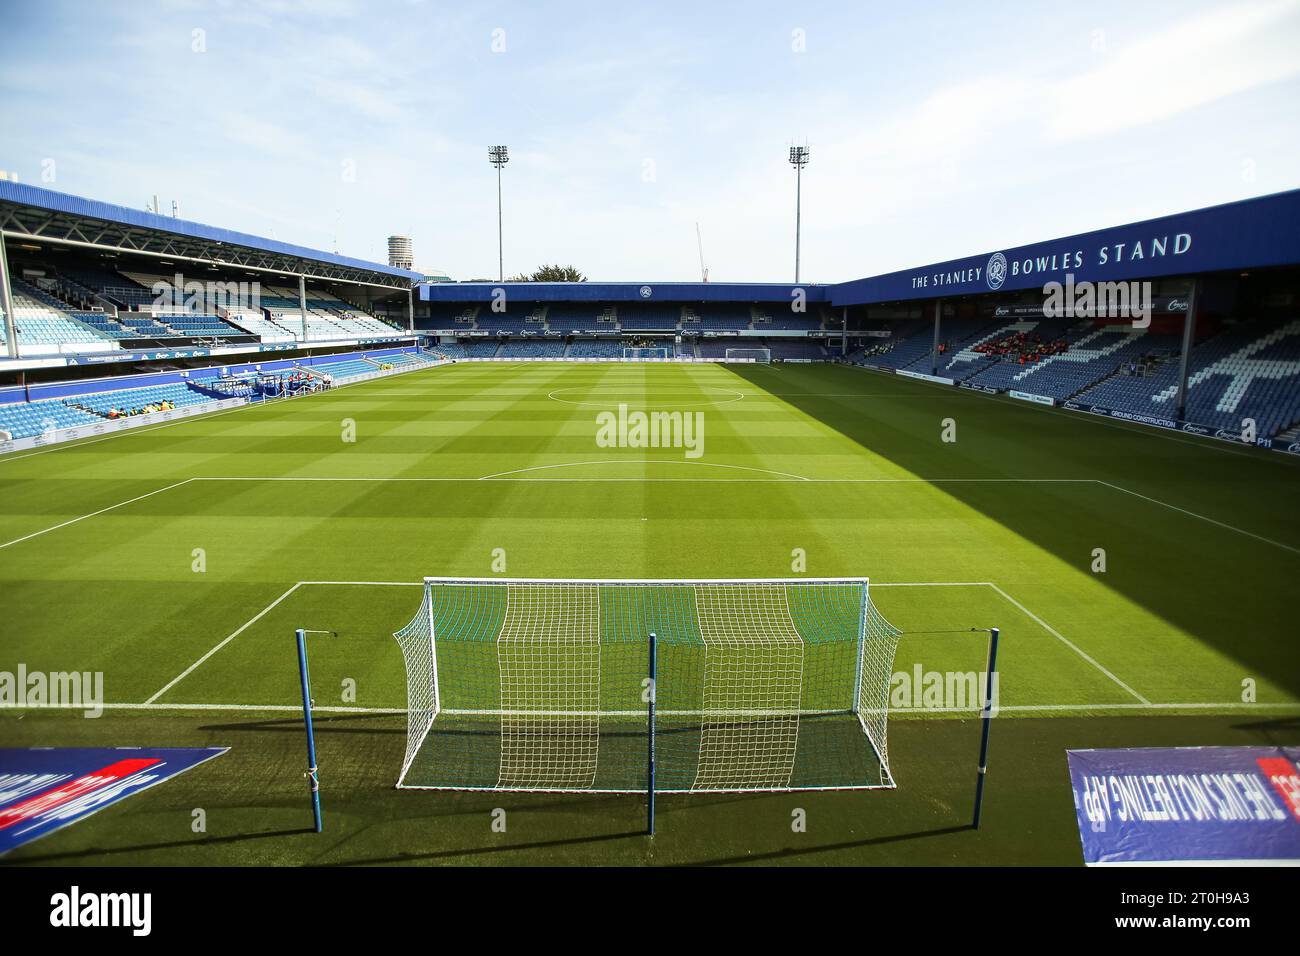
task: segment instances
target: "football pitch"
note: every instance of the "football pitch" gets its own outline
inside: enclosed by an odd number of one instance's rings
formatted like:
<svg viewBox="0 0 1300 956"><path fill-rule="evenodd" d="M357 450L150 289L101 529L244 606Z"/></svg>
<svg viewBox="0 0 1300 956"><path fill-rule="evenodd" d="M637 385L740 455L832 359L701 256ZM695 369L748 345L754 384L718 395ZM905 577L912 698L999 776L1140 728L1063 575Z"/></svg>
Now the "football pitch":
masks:
<svg viewBox="0 0 1300 956"><path fill-rule="evenodd" d="M0 670L103 672L104 715L49 708L0 710L0 747L230 746L229 754L10 854L5 863L176 864L514 863L1079 864L1082 860L1064 753L1067 748L1271 743L1300 718L1300 660L1295 627L1300 560L1299 463L1283 456L837 365L462 363L0 459L0 586L4 607ZM636 796L396 791L406 741L406 676L394 633L418 610L423 576L547 578L871 578L871 601L903 633L894 667L890 745L896 791L665 796L654 841L642 836L644 801ZM983 828L968 829L979 734L978 702L942 676L983 672L988 627L1001 629L998 695ZM701 415L700 449L599 444L601 414L626 409ZM337 632L310 638L325 833L311 834L293 631L298 628ZM794 810L806 811L806 831L791 830ZM505 809L505 832L493 828L495 809Z"/></svg>

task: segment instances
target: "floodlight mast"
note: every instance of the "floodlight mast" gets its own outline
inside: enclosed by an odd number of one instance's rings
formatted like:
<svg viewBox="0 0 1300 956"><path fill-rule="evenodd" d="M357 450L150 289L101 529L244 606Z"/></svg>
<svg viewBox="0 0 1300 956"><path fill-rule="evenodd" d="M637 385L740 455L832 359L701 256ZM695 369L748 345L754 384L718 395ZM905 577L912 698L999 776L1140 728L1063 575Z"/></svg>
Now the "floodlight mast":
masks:
<svg viewBox="0 0 1300 956"><path fill-rule="evenodd" d="M502 168L508 161L508 147L504 145L490 147L489 152L490 163L495 166L498 174L498 234L499 256L499 281L504 282L502 228L502 203L501 172Z"/></svg>
<svg viewBox="0 0 1300 956"><path fill-rule="evenodd" d="M799 283L800 261L801 204L801 176L802 168L809 162L810 152L808 146L790 146L789 151L789 162L796 168L796 238L795 261L795 283Z"/></svg>

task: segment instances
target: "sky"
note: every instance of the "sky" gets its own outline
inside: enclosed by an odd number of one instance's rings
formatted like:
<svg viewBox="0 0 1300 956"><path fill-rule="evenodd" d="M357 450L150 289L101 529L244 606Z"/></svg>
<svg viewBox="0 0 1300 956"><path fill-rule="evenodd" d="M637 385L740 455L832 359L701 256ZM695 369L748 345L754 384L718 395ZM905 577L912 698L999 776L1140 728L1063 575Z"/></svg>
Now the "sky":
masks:
<svg viewBox="0 0 1300 956"><path fill-rule="evenodd" d="M692 281L700 279L697 224L710 281L790 281L794 278L795 174L787 159L790 144L808 145L812 155L802 177L802 281L834 283L1300 186L1300 0L1024 2L658 2L651 4L402 0L0 0L0 167L27 183L143 209L156 194L165 213L176 200L183 218L383 262L388 234L412 236L417 267L469 280L497 275L497 191L488 146L508 144L511 158L503 174L506 275L558 261L604 281Z"/></svg>

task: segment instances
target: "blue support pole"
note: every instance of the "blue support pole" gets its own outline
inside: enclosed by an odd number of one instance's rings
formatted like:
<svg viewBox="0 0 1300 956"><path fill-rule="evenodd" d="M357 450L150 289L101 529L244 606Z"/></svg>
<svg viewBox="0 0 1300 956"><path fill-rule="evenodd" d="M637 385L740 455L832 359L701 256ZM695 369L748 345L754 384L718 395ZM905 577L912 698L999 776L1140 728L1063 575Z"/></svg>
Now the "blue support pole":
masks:
<svg viewBox="0 0 1300 956"><path fill-rule="evenodd" d="M993 705L993 692L996 670L996 661L998 646L999 628L990 628L990 638L982 714L982 732L973 819L973 828L978 829L980 824L987 765L988 751Z"/></svg>
<svg viewBox="0 0 1300 956"><path fill-rule="evenodd" d="M656 711L657 637L653 631L649 636L649 689L648 712L648 749L647 834L652 837L655 832L655 751Z"/></svg>
<svg viewBox="0 0 1300 956"><path fill-rule="evenodd" d="M322 832L323 827L319 791L319 783L313 725L312 710L306 646L306 631L299 628L296 632L296 638L307 745L308 766L306 775L308 779L313 811L314 831L318 833Z"/></svg>

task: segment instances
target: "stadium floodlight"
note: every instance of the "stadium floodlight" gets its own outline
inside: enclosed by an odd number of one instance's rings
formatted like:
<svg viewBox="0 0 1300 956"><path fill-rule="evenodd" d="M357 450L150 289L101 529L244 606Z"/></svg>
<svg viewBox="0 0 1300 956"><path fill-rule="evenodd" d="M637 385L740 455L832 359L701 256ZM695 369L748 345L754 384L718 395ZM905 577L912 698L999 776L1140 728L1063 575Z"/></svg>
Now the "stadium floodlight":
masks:
<svg viewBox="0 0 1300 956"><path fill-rule="evenodd" d="M795 167L797 184L796 191L796 239L795 262L795 283L799 283L800 259L801 201L801 178L802 168L809 162L810 152L808 146L790 146L789 151L789 162Z"/></svg>
<svg viewBox="0 0 1300 956"><path fill-rule="evenodd" d="M490 163L495 166L498 174L498 229L499 251L499 281L504 282L502 227L502 203L501 172L502 168L508 161L508 147L503 145L490 147L489 152Z"/></svg>
<svg viewBox="0 0 1300 956"><path fill-rule="evenodd" d="M406 667L408 736L398 787L411 789L645 793L649 811L655 794L894 788L886 737L890 678L900 633L872 605L866 578L713 580L578 580L425 578L423 602L411 622L396 634ZM657 671L651 683L647 659Z"/></svg>

